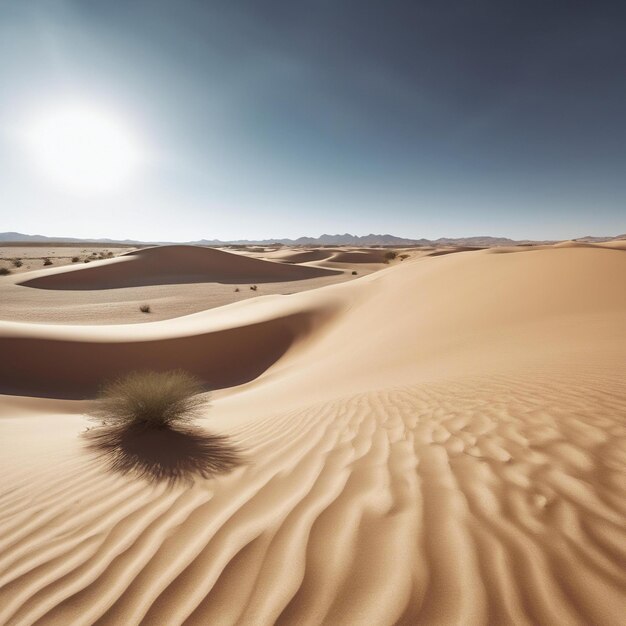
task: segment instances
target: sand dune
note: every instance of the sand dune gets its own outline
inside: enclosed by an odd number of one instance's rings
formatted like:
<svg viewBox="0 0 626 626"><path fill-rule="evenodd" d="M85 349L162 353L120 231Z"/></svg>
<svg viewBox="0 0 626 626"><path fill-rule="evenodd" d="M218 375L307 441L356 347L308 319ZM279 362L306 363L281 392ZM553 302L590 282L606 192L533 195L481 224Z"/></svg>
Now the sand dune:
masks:
<svg viewBox="0 0 626 626"><path fill-rule="evenodd" d="M246 454L246 462L232 472L187 483L153 483L109 470L80 435L90 403L7 396L0 403L2 438L0 506L0 623L13 624L564 624L621 624L626 613L626 518L626 290L626 255L611 248L566 246L493 254L488 250L419 258L356 280L282 298L269 297L164 322L131 326L83 327L6 323L0 326L2 354L24 353L13 367L5 358L0 376L6 391L22 395L90 393L99 377L134 360L160 369L183 364L214 384L224 362L223 386L245 384L217 391L201 427L230 437Z"/></svg>
<svg viewBox="0 0 626 626"><path fill-rule="evenodd" d="M385 262L385 253L389 251L385 249L362 249L352 248L348 249L326 248L319 248L308 250L304 250L288 248L263 254L263 258L280 261L288 263L307 263L324 261L328 261L339 264L381 264Z"/></svg>
<svg viewBox="0 0 626 626"><path fill-rule="evenodd" d="M477 251L485 248L483 248L472 246L455 246L450 248L438 249L432 252L428 253L427 257L428 256L434 257L439 256L461 252L472 251Z"/></svg>
<svg viewBox="0 0 626 626"><path fill-rule="evenodd" d="M274 260L278 260L289 263L306 263L325 260L330 258L336 253L329 249L318 249L297 251L292 249L285 250L279 250L263 257Z"/></svg>
<svg viewBox="0 0 626 626"><path fill-rule="evenodd" d="M330 301L326 305L295 312L285 307L280 311L268 310L268 306L247 306L230 315L227 307L215 314L201 313L184 318L146 324L140 329L135 325L87 327L83 326L40 325L0 322L0 351L13 357L9 360L0 360L0 393L58 397L93 397L103 381L127 372L144 369L164 370L182 368L198 376L212 389L235 386L256 378L299 341L332 315L333 307Z"/></svg>
<svg viewBox="0 0 626 626"><path fill-rule="evenodd" d="M356 263L365 263L369 264L374 263L383 263L385 260L385 254L389 251L382 249L361 250L341 251L337 252L329 259L336 263L345 263L349 264Z"/></svg>
<svg viewBox="0 0 626 626"><path fill-rule="evenodd" d="M334 270L301 266L291 266L210 248L178 245L147 248L127 253L113 259L91 263L88 267L73 267L41 272L38 276L21 281L20 285L42 289L83 290L106 289L151 285L211 282L242 283L257 283L299 280L331 275Z"/></svg>

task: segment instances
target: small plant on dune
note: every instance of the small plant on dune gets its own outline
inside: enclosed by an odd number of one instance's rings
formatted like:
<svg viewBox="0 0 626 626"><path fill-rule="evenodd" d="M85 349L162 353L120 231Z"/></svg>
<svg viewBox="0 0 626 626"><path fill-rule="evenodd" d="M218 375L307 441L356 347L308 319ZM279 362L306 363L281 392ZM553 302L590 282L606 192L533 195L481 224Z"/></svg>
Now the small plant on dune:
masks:
<svg viewBox="0 0 626 626"><path fill-rule="evenodd" d="M384 258L386 262L388 262L394 260L397 256L397 252L390 250L384 254Z"/></svg>
<svg viewBox="0 0 626 626"><path fill-rule="evenodd" d="M53 264L51 260L48 258L44 258L43 263L44 266L49 266Z"/></svg>
<svg viewBox="0 0 626 626"><path fill-rule="evenodd" d="M18 268L22 267L23 263L22 260L17 258L13 260L12 263L14 267Z"/></svg>
<svg viewBox="0 0 626 626"><path fill-rule="evenodd" d="M5 276L11 274L11 270L5 267L0 267L0 276Z"/></svg>
<svg viewBox="0 0 626 626"><path fill-rule="evenodd" d="M234 291L237 292L241 291L240 290L237 286Z"/></svg>
<svg viewBox="0 0 626 626"><path fill-rule="evenodd" d="M76 263L79 262L80 258L76 256L72 257L71 261L72 263Z"/></svg>
<svg viewBox="0 0 626 626"><path fill-rule="evenodd" d="M351 274L353 275L357 275L357 271L352 271Z"/></svg>
<svg viewBox="0 0 626 626"><path fill-rule="evenodd" d="M200 395L203 391L202 383L194 376L182 370L163 372L147 371L130 373L104 386L100 392L94 417L109 426L124 428L155 429L165 429L188 423L199 415L201 407L206 404L206 398Z"/></svg>
<svg viewBox="0 0 626 626"><path fill-rule="evenodd" d="M90 261L89 259L86 259L82 262L87 263L91 262Z"/></svg>
<svg viewBox="0 0 626 626"><path fill-rule="evenodd" d="M139 308L141 312L145 313L149 313L151 312L151 308L150 305L146 304L142 304Z"/></svg>
<svg viewBox="0 0 626 626"><path fill-rule="evenodd" d="M252 291L257 291L258 287L257 285L254 285L250 286L250 288Z"/></svg>
<svg viewBox="0 0 626 626"><path fill-rule="evenodd" d="M401 261L406 260L404 259L409 258L410 255L408 254L401 254L399 257Z"/></svg>

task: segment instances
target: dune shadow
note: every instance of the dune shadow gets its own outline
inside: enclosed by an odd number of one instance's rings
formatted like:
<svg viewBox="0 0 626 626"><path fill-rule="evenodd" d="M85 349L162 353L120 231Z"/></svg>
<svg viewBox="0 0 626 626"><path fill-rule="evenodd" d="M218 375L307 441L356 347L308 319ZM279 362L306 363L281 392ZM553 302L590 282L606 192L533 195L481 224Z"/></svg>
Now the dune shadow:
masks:
<svg viewBox="0 0 626 626"><path fill-rule="evenodd" d="M102 425L89 430L83 435L88 449L104 459L110 470L123 474L132 474L153 482L165 481L172 483L191 480L195 477L209 478L232 470L243 463L241 452L226 436L207 433L199 428L190 426L177 428L150 429L133 427L117 427Z"/></svg>

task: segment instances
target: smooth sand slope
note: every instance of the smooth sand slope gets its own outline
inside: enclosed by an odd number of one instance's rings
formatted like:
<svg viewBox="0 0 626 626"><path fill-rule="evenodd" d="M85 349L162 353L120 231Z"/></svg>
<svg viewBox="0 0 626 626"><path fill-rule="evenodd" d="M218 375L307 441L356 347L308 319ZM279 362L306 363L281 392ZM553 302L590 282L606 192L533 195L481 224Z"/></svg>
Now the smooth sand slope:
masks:
<svg viewBox="0 0 626 626"><path fill-rule="evenodd" d="M5 358L0 376L5 394L0 402L2 488L0 492L0 623L13 624L622 624L626 608L624 563L626 553L626 252L597 246L541 248L498 254L485 250L409 260L358 280L284 297L270 296L177 319L138 326L54 326L5 322L0 327L2 354L22 354L12 369ZM245 453L245 463L228 474L184 482L150 481L114 471L81 437L91 402L57 399L71 395L89 395L99 379L126 368L131 365L167 369L182 362L218 387L201 427L230 437ZM218 384L212 377L231 348L246 375Z"/></svg>

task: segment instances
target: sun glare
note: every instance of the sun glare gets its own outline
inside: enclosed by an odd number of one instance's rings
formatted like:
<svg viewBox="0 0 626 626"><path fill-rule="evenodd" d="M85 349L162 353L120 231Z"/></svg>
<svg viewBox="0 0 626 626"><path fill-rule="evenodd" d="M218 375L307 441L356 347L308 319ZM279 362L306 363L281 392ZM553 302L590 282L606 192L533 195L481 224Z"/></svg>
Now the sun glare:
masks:
<svg viewBox="0 0 626 626"><path fill-rule="evenodd" d="M93 106L79 105L66 105L46 111L27 126L27 144L37 168L52 182L72 192L94 193L112 191L122 186L138 167L140 160L139 146L133 134L115 115Z"/></svg>

